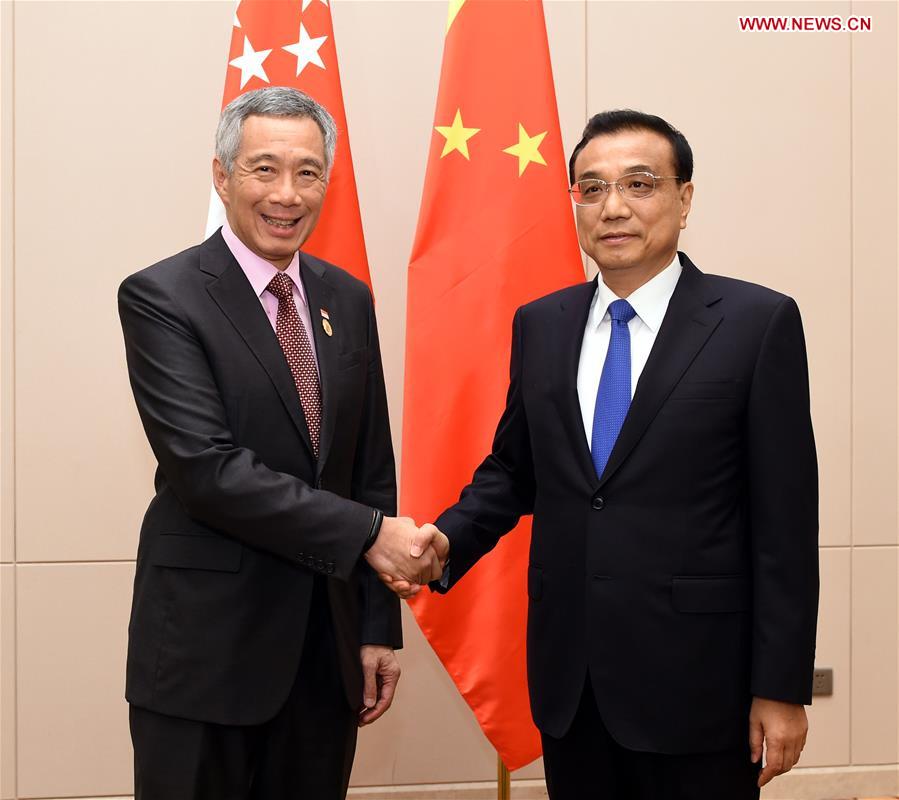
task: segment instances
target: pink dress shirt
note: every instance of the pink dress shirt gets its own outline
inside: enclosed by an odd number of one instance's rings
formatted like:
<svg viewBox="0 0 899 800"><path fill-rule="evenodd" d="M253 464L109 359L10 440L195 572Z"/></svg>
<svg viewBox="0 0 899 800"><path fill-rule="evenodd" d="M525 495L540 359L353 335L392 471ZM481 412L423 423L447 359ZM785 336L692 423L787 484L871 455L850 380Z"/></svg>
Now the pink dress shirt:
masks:
<svg viewBox="0 0 899 800"><path fill-rule="evenodd" d="M247 278L260 301L272 327L275 331L278 309L278 299L265 288L279 271L274 265L252 252L234 233L226 220L222 228L222 236ZM310 342L317 370L318 362L314 337L311 326L311 317L305 290L300 276L299 263L299 256L297 252L284 272L291 278L293 286L293 299L299 316Z"/></svg>

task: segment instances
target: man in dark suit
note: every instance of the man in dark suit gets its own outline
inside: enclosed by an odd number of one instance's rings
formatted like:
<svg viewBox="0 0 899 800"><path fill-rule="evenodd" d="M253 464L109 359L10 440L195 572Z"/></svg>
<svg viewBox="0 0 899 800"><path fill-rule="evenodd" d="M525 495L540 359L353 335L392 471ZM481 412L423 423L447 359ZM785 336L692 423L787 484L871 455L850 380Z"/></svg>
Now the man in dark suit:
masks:
<svg viewBox="0 0 899 800"><path fill-rule="evenodd" d="M542 736L548 788L552 799L735 800L758 797L759 786L796 764L808 729L803 705L810 702L818 594L816 457L809 411L806 354L799 312L793 299L756 285L703 273L676 247L693 199L692 154L684 136L658 117L617 110L593 117L569 162L580 244L600 267L599 280L565 289L520 308L514 318L509 393L492 450L457 503L434 523L449 539L450 564L439 591L450 589L525 514L534 514L528 580L528 675L533 716ZM409 591L409 582L394 582L394 588ZM763 742L768 752L760 773Z"/></svg>
<svg viewBox="0 0 899 800"><path fill-rule="evenodd" d="M441 571L431 548L418 563L407 556L415 525L395 517L395 474L378 337L369 288L339 268L297 251L315 227L324 197L336 139L335 124L325 109L296 90L273 87L244 94L224 109L217 133L213 183L226 208L227 224L206 241L127 278L119 290L119 304L131 382L140 417L158 463L155 490L141 529L129 637L127 684L138 800L341 798L346 794L358 726L376 720L390 704L400 672L393 651L402 644L398 601L380 584L371 566L426 581Z"/></svg>

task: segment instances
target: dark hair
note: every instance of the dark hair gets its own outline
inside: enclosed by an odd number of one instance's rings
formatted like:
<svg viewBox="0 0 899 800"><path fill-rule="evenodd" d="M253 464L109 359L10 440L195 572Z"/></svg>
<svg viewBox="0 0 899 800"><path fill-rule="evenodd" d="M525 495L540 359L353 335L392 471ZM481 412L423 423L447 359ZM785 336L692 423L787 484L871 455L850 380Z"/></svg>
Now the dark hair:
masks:
<svg viewBox="0 0 899 800"><path fill-rule="evenodd" d="M689 144L682 133L660 117L629 109L621 109L602 112L593 116L588 122L583 132L582 139L573 150L569 163L569 181L574 183L574 166L576 158L590 140L600 135L613 134L623 130L648 130L659 134L668 140L672 147L676 175L683 181L691 181L693 171L693 155Z"/></svg>

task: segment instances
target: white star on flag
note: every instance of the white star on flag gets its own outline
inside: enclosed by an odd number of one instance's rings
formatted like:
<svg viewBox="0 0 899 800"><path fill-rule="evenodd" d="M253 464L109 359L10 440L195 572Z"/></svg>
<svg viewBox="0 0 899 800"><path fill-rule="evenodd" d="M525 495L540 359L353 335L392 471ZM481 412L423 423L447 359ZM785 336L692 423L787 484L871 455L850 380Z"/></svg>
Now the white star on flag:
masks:
<svg viewBox="0 0 899 800"><path fill-rule="evenodd" d="M297 57L296 77L298 77L307 65L313 64L325 70L325 68L318 51L326 40L327 36L311 38L301 22L299 34L299 42L281 48Z"/></svg>
<svg viewBox="0 0 899 800"><path fill-rule="evenodd" d="M313 1L314 0L303 0L301 12L304 12ZM327 6L328 4L328 0L321 0L322 3Z"/></svg>
<svg viewBox="0 0 899 800"><path fill-rule="evenodd" d="M241 24L238 17L236 12L235 11L233 18L233 27L240 28L241 28Z"/></svg>
<svg viewBox="0 0 899 800"><path fill-rule="evenodd" d="M248 38L245 35L243 54L239 57L232 60L229 64L241 70L241 90L252 77L256 76L268 83L270 82L262 65L264 61L272 51L271 49L258 51L254 50Z"/></svg>

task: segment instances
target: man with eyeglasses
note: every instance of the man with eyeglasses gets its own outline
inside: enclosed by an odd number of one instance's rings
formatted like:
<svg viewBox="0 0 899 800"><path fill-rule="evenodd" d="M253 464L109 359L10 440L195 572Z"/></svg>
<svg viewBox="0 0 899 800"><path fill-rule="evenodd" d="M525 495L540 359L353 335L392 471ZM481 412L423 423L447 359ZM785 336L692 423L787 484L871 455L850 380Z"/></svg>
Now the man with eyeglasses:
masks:
<svg viewBox="0 0 899 800"><path fill-rule="evenodd" d="M704 274L676 247L691 208L693 157L686 138L661 118L624 109L592 117L569 162L580 244L599 266L599 279L560 291L520 308L514 319L509 394L492 449L457 502L434 523L449 539L450 563L437 591L447 591L525 514L534 514L528 580L528 676L533 716L542 736L548 789L552 800L746 800L759 797L759 786L796 764L805 741L812 680L818 592L816 455L810 419L806 354L798 307L791 298L751 283Z"/></svg>

